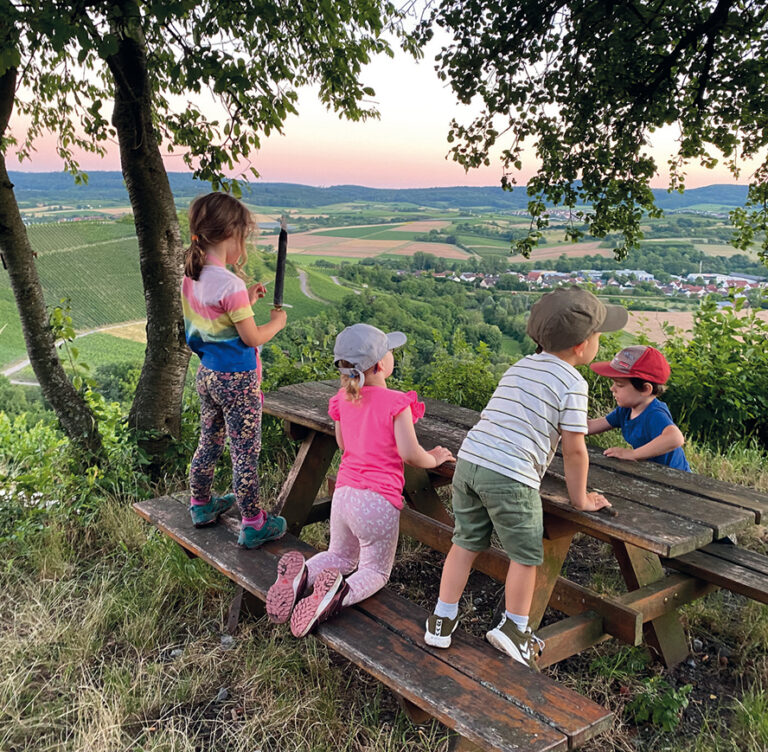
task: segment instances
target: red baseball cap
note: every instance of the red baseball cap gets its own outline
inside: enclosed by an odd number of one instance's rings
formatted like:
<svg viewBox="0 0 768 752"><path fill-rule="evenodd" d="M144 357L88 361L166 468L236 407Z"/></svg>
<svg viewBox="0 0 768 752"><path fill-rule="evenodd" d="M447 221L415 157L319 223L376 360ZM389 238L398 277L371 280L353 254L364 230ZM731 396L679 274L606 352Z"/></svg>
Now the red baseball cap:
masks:
<svg viewBox="0 0 768 752"><path fill-rule="evenodd" d="M597 362L590 364L590 368L599 375L611 378L639 378L652 383L665 384L669 377L671 372L670 366L662 353L654 347L649 346L635 345L623 349L609 362Z"/></svg>

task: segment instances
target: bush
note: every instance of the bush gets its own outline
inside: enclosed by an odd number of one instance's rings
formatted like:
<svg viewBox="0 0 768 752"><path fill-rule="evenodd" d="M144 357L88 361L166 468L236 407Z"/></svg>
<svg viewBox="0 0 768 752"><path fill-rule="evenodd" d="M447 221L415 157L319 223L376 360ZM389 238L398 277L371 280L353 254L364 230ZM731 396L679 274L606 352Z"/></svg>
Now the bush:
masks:
<svg viewBox="0 0 768 752"><path fill-rule="evenodd" d="M757 317L753 311L739 317L743 301L737 301L733 307L719 309L713 300L706 300L695 314L692 340L686 341L679 332L670 328L664 350L672 369L669 394L664 398L678 421L687 428L692 437L721 447L754 435L763 447L768 446L768 324Z"/></svg>

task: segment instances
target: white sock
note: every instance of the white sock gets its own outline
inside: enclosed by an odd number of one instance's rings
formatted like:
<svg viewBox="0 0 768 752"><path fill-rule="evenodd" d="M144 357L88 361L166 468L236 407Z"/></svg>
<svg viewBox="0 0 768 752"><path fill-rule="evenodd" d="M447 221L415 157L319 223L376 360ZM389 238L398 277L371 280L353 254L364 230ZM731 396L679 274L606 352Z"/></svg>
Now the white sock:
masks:
<svg viewBox="0 0 768 752"><path fill-rule="evenodd" d="M439 617L453 619L457 618L458 612L458 603L446 603L438 599L434 612Z"/></svg>
<svg viewBox="0 0 768 752"><path fill-rule="evenodd" d="M512 621L521 632L524 632L528 625L529 619L528 615L522 615L514 614L508 611L505 611L506 618Z"/></svg>

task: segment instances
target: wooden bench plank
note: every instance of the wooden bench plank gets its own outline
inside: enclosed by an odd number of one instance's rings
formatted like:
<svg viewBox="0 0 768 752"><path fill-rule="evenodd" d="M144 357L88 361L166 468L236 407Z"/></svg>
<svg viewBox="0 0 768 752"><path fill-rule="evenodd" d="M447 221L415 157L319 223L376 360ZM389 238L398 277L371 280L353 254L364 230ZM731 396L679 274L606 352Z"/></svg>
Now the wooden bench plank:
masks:
<svg viewBox="0 0 768 752"><path fill-rule="evenodd" d="M768 603L768 576L765 572L709 552L702 550L665 560L665 566L687 573L696 577L763 603ZM718 552L727 544L719 544ZM764 569L765 561L760 568ZM750 557L743 557L746 561Z"/></svg>
<svg viewBox="0 0 768 752"><path fill-rule="evenodd" d="M320 626L316 636L335 650L373 675L406 699L423 708L443 723L482 748L501 752L522 749L538 752L568 748L566 736L511 702L430 653L426 645L404 641L400 635L365 613L359 606L344 610L340 616ZM277 557L287 550L313 551L310 547L289 536L257 550L244 552L235 545L230 528L237 524L234 520L225 520L226 524L200 529L191 527L185 506L169 497L134 504L135 511L170 537L250 592L264 599L274 579ZM417 618L410 617L412 625L422 621L422 612L417 610ZM588 729L579 729L581 735Z"/></svg>
<svg viewBox="0 0 768 752"><path fill-rule="evenodd" d="M768 556L745 549L739 546L726 543L714 542L701 549L706 553L726 560L765 575L768 575Z"/></svg>
<svg viewBox="0 0 768 752"><path fill-rule="evenodd" d="M495 650L489 650L488 643L461 630L454 632L451 648L446 650L423 645L424 626L429 615L427 611L385 589L375 596L359 604L360 609L399 634L404 639L417 645L498 694L514 705L567 735L575 747L610 727L611 714L599 705L555 682L545 675L534 673Z"/></svg>

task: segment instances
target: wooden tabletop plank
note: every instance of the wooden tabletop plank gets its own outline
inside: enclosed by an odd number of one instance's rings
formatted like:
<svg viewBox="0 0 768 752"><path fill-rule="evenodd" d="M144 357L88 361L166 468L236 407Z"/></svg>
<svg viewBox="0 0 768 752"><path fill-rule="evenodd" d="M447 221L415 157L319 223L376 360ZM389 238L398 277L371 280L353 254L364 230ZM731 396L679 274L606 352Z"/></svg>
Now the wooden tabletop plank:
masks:
<svg viewBox="0 0 768 752"><path fill-rule="evenodd" d="M316 634L319 639L460 734L485 749L506 752L523 749L538 752L568 749L568 738L548 724L433 655L423 646L405 641L397 633L373 619L359 608L353 607L320 626ZM137 513L154 524L167 535L243 587L263 599L275 578L277 558L287 549L311 550L308 546L289 536L256 550L244 551L236 546L232 531L232 519L227 524L198 529L192 527L186 507L169 496L133 504Z"/></svg>
<svg viewBox="0 0 768 752"><path fill-rule="evenodd" d="M712 528L714 538L720 538L755 525L755 513L750 510L715 502L705 498L701 498L677 489L647 482L637 477L617 473L590 464L588 481L590 488L597 488L612 497L620 496L638 504L663 511ZM555 456L550 466L549 474L559 478L564 478L563 458Z"/></svg>
<svg viewBox="0 0 768 752"><path fill-rule="evenodd" d="M620 540L661 556L675 556L692 551L713 540L713 528L693 522L682 517L657 510L608 493L607 497L617 515L611 516L604 512L585 512L577 510L568 501L567 490L564 482L547 474L542 482L540 491L545 512L573 522L582 530L615 540Z"/></svg>
<svg viewBox="0 0 768 752"><path fill-rule="evenodd" d="M735 484L698 474L688 473L651 462L630 462L604 456L601 449L589 446L590 465L603 468L611 472L641 479L647 482L677 489L720 502L752 510L756 515L756 520L759 524L764 516L768 517L768 495L751 488Z"/></svg>

